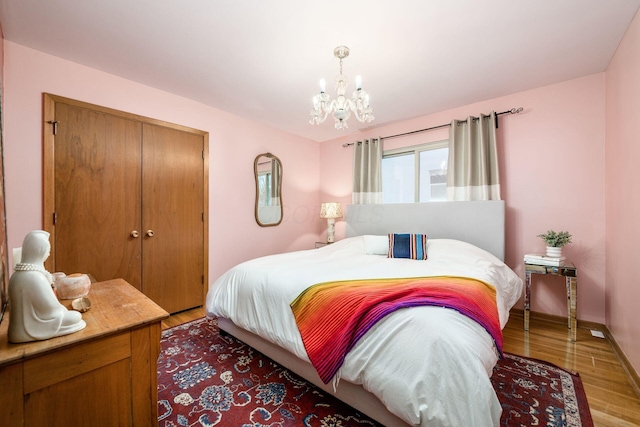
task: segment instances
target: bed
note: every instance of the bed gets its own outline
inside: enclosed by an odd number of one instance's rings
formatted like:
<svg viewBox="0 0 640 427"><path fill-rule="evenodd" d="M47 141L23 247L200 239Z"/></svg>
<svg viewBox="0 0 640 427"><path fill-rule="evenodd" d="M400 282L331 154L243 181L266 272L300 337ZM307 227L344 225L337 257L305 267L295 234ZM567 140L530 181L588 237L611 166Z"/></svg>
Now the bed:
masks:
<svg viewBox="0 0 640 427"><path fill-rule="evenodd" d="M353 205L347 207L347 238L321 248L269 256L248 261L231 269L211 284L206 301L206 314L217 317L221 328L360 411L386 426L493 426L499 424L501 408L490 381L492 370L499 356L495 339L477 322L455 310L434 306L421 306L398 310L387 315L363 335L345 357L344 362L330 382L324 383L310 362L294 318L290 304L308 287L321 282L348 280L438 276L472 278L495 287L500 329L507 323L509 311L522 294L522 280L501 261L504 256L504 202L457 202L391 205ZM427 260L386 258L389 245L388 233L424 233L428 235Z"/></svg>

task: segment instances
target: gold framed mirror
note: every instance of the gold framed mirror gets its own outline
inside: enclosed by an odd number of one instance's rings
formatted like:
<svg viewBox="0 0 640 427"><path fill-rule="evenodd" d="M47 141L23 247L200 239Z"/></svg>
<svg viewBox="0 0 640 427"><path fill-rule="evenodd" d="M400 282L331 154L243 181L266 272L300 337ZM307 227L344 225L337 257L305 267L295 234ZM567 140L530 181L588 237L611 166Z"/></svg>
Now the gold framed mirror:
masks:
<svg viewBox="0 0 640 427"><path fill-rule="evenodd" d="M257 223L263 227L280 225L283 217L282 192L282 180L283 170L281 161L278 157L270 153L264 153L259 155L255 158L254 165L254 174L256 186L255 209L255 218Z"/></svg>

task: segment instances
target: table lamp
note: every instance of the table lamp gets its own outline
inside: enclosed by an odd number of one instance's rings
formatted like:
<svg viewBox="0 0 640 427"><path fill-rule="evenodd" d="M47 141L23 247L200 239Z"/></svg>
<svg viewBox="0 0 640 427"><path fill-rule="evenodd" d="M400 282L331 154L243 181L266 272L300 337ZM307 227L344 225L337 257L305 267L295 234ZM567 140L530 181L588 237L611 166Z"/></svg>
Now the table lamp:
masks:
<svg viewBox="0 0 640 427"><path fill-rule="evenodd" d="M327 219L328 226L327 235L327 243L334 243L335 222L335 218L339 218L343 216L342 215L340 203L336 202L326 202L321 205L320 217Z"/></svg>

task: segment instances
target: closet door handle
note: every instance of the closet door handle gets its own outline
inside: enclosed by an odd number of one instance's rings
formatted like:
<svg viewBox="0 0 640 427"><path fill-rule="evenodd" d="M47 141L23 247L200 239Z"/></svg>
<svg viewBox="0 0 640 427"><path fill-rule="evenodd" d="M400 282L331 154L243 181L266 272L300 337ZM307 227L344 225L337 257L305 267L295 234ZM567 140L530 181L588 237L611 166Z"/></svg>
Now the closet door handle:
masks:
<svg viewBox="0 0 640 427"><path fill-rule="evenodd" d="M146 233L146 235L149 237L153 237L154 235L154 231L150 229L151 230L147 230Z"/></svg>
<svg viewBox="0 0 640 427"><path fill-rule="evenodd" d="M133 230L130 234L130 236L134 238L138 238L140 234L139 233L137 230Z"/></svg>

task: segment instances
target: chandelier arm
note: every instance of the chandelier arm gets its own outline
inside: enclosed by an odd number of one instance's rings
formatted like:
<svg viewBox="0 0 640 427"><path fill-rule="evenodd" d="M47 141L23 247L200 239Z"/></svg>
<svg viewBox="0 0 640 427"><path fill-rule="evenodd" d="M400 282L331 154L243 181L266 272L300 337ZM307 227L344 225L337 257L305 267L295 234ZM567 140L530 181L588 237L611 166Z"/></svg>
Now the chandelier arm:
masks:
<svg viewBox="0 0 640 427"><path fill-rule="evenodd" d="M311 118L310 120L310 124L320 124L324 122L328 116L328 114L320 112L314 111L312 110L310 114Z"/></svg>

